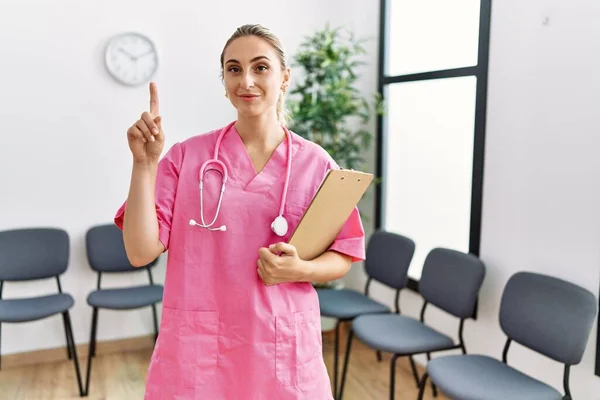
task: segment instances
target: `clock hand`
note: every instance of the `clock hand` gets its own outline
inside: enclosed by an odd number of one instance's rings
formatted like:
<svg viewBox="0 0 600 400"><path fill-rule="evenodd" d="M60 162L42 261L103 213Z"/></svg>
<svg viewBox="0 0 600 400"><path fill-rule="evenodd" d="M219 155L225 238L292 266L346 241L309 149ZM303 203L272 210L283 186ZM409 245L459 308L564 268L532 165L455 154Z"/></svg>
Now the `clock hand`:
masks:
<svg viewBox="0 0 600 400"><path fill-rule="evenodd" d="M154 53L154 51L152 50L150 50L146 52L136 56L135 58L138 59L147 55Z"/></svg>
<svg viewBox="0 0 600 400"><path fill-rule="evenodd" d="M119 47L118 50L119 51L126 55L128 57L133 61L136 61L136 57L132 56L130 53L126 52L123 48Z"/></svg>

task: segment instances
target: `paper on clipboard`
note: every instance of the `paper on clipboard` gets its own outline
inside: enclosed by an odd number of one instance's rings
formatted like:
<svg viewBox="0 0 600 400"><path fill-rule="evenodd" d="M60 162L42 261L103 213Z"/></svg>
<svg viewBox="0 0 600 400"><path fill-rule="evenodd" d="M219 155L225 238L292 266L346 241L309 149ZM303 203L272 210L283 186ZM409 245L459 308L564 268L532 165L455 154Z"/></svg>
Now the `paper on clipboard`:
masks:
<svg viewBox="0 0 600 400"><path fill-rule="evenodd" d="M342 169L336 169L328 172L311 203L292 234L288 242L297 249L299 257L304 260L311 260L323 254L332 244L369 186L373 179L373 174L358 171Z"/></svg>

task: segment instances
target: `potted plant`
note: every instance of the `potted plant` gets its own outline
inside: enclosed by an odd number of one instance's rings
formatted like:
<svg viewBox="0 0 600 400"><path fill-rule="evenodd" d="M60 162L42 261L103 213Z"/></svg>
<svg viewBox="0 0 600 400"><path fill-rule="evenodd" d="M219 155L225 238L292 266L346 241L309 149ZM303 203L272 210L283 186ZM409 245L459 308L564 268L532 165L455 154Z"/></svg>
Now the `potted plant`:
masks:
<svg viewBox="0 0 600 400"><path fill-rule="evenodd" d="M302 80L296 84L290 93L291 129L298 134L322 146L342 168L364 170L365 166L361 152L367 150L371 145L373 133L368 124L373 117L384 112L380 93L375 92L371 101L362 95L356 85L360 78L359 68L366 63L360 59L366 52L363 46L364 39L357 39L352 32L338 28L333 29L326 25L326 27L305 38L293 60L292 66L299 68L303 73Z"/></svg>
<svg viewBox="0 0 600 400"><path fill-rule="evenodd" d="M362 95L356 85L360 78L359 68L366 63L360 58L367 53L363 46L365 39L357 39L352 32L328 26L305 38L291 64L301 71L301 80L291 89L289 102L291 115L290 130L322 146L342 168L361 170L365 171L366 167L362 153L370 147L374 134L368 125L373 117L384 112L381 93L374 93L371 101ZM328 287L335 288L342 287L340 283L329 282L314 287ZM369 218L363 214L363 219Z"/></svg>

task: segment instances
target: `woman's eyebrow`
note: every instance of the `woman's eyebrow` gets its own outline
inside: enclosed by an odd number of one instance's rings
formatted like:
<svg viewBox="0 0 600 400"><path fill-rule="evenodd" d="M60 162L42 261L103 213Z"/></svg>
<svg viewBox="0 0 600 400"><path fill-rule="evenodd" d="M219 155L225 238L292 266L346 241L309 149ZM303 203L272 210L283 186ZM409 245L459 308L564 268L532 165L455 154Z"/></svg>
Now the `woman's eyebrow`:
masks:
<svg viewBox="0 0 600 400"><path fill-rule="evenodd" d="M266 56L262 55L260 56L255 57L249 62L254 62L263 59L265 59L269 61L271 60ZM234 59L229 59L226 63L226 64L231 63L240 63L238 60Z"/></svg>

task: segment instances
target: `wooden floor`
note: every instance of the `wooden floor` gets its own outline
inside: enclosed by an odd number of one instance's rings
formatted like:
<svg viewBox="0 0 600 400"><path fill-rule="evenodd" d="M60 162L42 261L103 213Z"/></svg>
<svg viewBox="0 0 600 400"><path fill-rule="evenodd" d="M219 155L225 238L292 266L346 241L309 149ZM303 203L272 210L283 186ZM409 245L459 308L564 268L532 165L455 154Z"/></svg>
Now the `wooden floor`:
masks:
<svg viewBox="0 0 600 400"><path fill-rule="evenodd" d="M56 400L79 399L73 361L65 361L21 367L11 367L0 369L0 400ZM145 377L152 350L148 349L104 355L98 355L93 362L89 398L97 400L132 400L143 399ZM377 361L375 352L355 340L353 346L344 396L344 400L370 400L389 399L389 377L390 355L384 354L381 362ZM397 365L396 400L416 399L418 391L407 358L400 358ZM333 341L330 336L325 336L323 342L325 360L331 375L333 368ZM86 366L86 359L80 356L80 365L83 382L85 382ZM431 386L428 384L425 399L432 400ZM438 395L437 400L447 400L444 396Z"/></svg>

